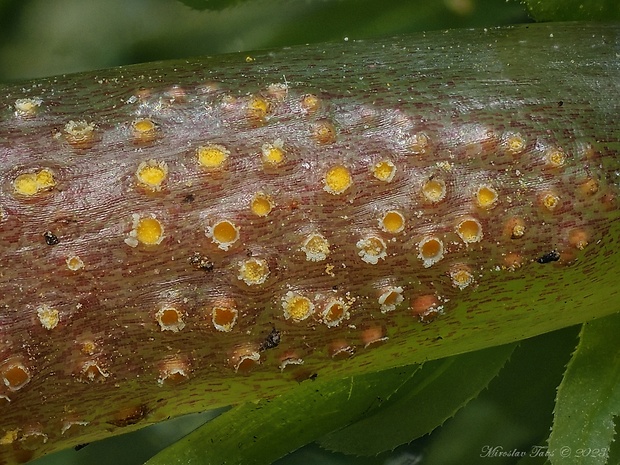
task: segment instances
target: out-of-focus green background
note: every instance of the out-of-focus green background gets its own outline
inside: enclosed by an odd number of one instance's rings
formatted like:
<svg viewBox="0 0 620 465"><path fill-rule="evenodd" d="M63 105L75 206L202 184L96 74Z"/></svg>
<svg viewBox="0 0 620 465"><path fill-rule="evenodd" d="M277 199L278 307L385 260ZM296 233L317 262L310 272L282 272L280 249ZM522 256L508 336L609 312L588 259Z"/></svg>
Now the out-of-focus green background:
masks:
<svg viewBox="0 0 620 465"><path fill-rule="evenodd" d="M232 6L213 10L197 11L175 0L0 0L0 82L87 70L155 60L267 48L306 43L396 35L416 31L463 27L488 27L529 21L524 6L515 0L252 0L232 2ZM552 375L531 372L525 364L514 379L495 383L495 389L471 404L432 436L379 458L352 458L324 452L316 446L310 446L278 462L279 465L372 465L464 465L480 463L511 465L517 460L483 459L478 455L483 445L526 447L544 442L553 403L553 394L566 359L560 358ZM138 465L160 448L198 426L212 415L207 413L156 426L128 435L88 446L78 452L69 451L36 461L36 465ZM501 406L516 393L537 382L545 384L545 394L538 397L539 404L520 404L507 410ZM546 420L535 430L519 416L521 407L531 409ZM575 337L574 331L568 335L570 349ZM533 380L524 378L528 371Z"/></svg>
<svg viewBox="0 0 620 465"><path fill-rule="evenodd" d="M228 0L233 6L215 11L197 11L176 0L0 0L0 82L10 80L96 69L118 65L165 59L248 50L314 42L395 35L415 31L458 27L491 26L528 21L525 7L515 0ZM226 0L195 0L218 6Z"/></svg>

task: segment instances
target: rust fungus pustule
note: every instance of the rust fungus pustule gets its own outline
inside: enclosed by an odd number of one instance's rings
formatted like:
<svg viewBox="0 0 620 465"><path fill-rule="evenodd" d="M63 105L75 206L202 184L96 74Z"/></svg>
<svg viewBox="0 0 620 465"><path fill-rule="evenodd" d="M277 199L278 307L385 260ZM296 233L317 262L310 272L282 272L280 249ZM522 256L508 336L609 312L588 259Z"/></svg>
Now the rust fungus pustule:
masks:
<svg viewBox="0 0 620 465"><path fill-rule="evenodd" d="M391 286L386 288L385 288L378 298L378 302L382 313L387 313L395 310L404 300L403 292L403 288L399 286Z"/></svg>
<svg viewBox="0 0 620 465"><path fill-rule="evenodd" d="M301 250L306 254L306 260L315 262L325 260L330 252L329 247L329 243L325 237L318 233L313 233L308 235L302 244Z"/></svg>
<svg viewBox="0 0 620 465"><path fill-rule="evenodd" d="M345 340L339 339L329 344L328 350L331 358L335 360L345 360L352 357L355 353L355 347L351 345Z"/></svg>
<svg viewBox="0 0 620 465"><path fill-rule="evenodd" d="M43 100L39 98L23 98L19 99L16 99L14 105L15 111L15 115L22 118L27 119L35 117L39 111L42 104Z"/></svg>
<svg viewBox="0 0 620 465"><path fill-rule="evenodd" d="M444 180L439 178L433 178L428 180L423 184L422 188L422 192L424 197L428 202L435 203L441 202L445 198L446 194L446 185Z"/></svg>
<svg viewBox="0 0 620 465"><path fill-rule="evenodd" d="M322 322L329 327L333 327L337 326L345 320L349 318L349 306L343 299L337 298L333 298L328 300L321 313Z"/></svg>
<svg viewBox="0 0 620 465"><path fill-rule="evenodd" d="M85 149L93 146L95 138L95 124L82 120L78 121L69 121L64 128L64 136L66 141L75 148Z"/></svg>
<svg viewBox="0 0 620 465"><path fill-rule="evenodd" d="M547 167L552 168L559 168L565 165L566 160L566 156L562 149L556 148L551 148L546 151L544 156L544 160Z"/></svg>
<svg viewBox="0 0 620 465"><path fill-rule="evenodd" d="M358 250L358 254L365 263L376 265L380 260L384 260L387 256L387 246L384 240L377 236L371 236L360 240L355 244Z"/></svg>
<svg viewBox="0 0 620 465"><path fill-rule="evenodd" d="M571 246L579 250L583 250L587 246L589 242L589 235L587 231L580 228L576 228L569 231L568 237L568 241Z"/></svg>
<svg viewBox="0 0 620 465"><path fill-rule="evenodd" d="M498 193L495 188L489 185L479 185L475 192L475 200L477 206L483 209L490 209L494 208L497 204L499 197Z"/></svg>
<svg viewBox="0 0 620 465"><path fill-rule="evenodd" d="M578 185L577 191L581 196L585 197L589 197L595 195L599 190L599 181L594 178L589 178L584 181Z"/></svg>
<svg viewBox="0 0 620 465"><path fill-rule="evenodd" d="M261 147L261 155L264 166L269 167L275 167L279 166L285 162L286 158L286 154L283 141L281 139L277 139L270 143L264 143Z"/></svg>
<svg viewBox="0 0 620 465"><path fill-rule="evenodd" d="M353 183L352 175L349 169L342 165L337 165L327 170L323 178L324 190L331 194L336 195L344 193Z"/></svg>
<svg viewBox="0 0 620 465"><path fill-rule="evenodd" d="M520 133L516 132L510 132L503 135L501 144L507 154L515 156L521 154L525 151L526 147L526 140Z"/></svg>
<svg viewBox="0 0 620 465"><path fill-rule="evenodd" d="M40 425L36 425L38 426L27 428L22 434L19 440L19 447L24 450L29 451L33 451L37 449L46 444L48 440L48 436L42 431Z"/></svg>
<svg viewBox="0 0 620 465"><path fill-rule="evenodd" d="M18 440L18 439L20 432L20 428L16 428L14 429L5 430L4 435L0 436L0 446L10 445L11 444Z"/></svg>
<svg viewBox="0 0 620 465"><path fill-rule="evenodd" d="M155 317L162 331L166 331L177 332L182 330L185 326L183 319L183 314L177 309L173 307L165 307L160 309L156 312Z"/></svg>
<svg viewBox="0 0 620 465"><path fill-rule="evenodd" d="M211 320L215 329L222 332L231 332L237 321L239 314L234 302L231 300L225 300L217 303L211 310Z"/></svg>
<svg viewBox="0 0 620 465"><path fill-rule="evenodd" d="M430 148L430 139L427 134L423 133L417 133L408 138L406 142L407 147L411 153L418 155L422 155L427 153Z"/></svg>
<svg viewBox="0 0 620 465"><path fill-rule="evenodd" d="M256 216L261 217L266 217L272 210L274 206L273 200L270 196L263 192L256 192L250 201L250 209Z"/></svg>
<svg viewBox="0 0 620 465"><path fill-rule="evenodd" d="M80 347L80 352L85 355L94 355L97 349L97 345L94 341L90 339L88 339L81 341L77 342Z"/></svg>
<svg viewBox="0 0 620 465"><path fill-rule="evenodd" d="M469 286L474 282L474 277L472 273L470 268L466 265L462 264L455 264L450 268L449 275L451 279L453 287L463 290Z"/></svg>
<svg viewBox="0 0 620 465"><path fill-rule="evenodd" d="M364 348L368 348L372 346L376 346L386 342L388 338L385 333L385 329L380 326L373 326L362 330L360 338L363 344Z"/></svg>
<svg viewBox="0 0 620 465"><path fill-rule="evenodd" d="M511 239L519 239L523 237L526 231L526 227L524 219L519 217L512 217L505 222L504 229L504 235Z"/></svg>
<svg viewBox="0 0 620 465"><path fill-rule="evenodd" d="M405 227L405 219L402 213L398 211L394 210L387 210L378 221L380 229L388 233L393 234L397 234L403 231Z"/></svg>
<svg viewBox="0 0 620 465"><path fill-rule="evenodd" d="M266 281L270 273L268 264L266 260L258 258L250 258L250 259L242 261L239 267L238 279L242 281L249 286L260 285Z"/></svg>
<svg viewBox="0 0 620 465"><path fill-rule="evenodd" d="M85 264L84 263L80 257L76 255L71 255L66 258L66 264L68 269L72 271L77 271L84 268Z"/></svg>
<svg viewBox="0 0 620 465"><path fill-rule="evenodd" d="M71 436L77 433L78 427L82 426L80 427L88 426L91 422L81 420L68 418L68 419L63 420L62 424L61 433L62 436L66 435Z"/></svg>
<svg viewBox="0 0 620 465"><path fill-rule="evenodd" d="M561 201L559 196L553 192L545 192L540 195L540 203L544 210L551 212L555 211L561 205Z"/></svg>
<svg viewBox="0 0 620 465"><path fill-rule="evenodd" d="M268 85L266 93L269 97L277 102L281 102L285 101L288 95L289 89L287 83L273 83Z"/></svg>
<svg viewBox="0 0 620 465"><path fill-rule="evenodd" d="M298 366L304 364L304 360L297 355L293 350L284 354L280 358L280 363L279 368L282 373L286 367L291 366Z"/></svg>
<svg viewBox="0 0 620 465"><path fill-rule="evenodd" d="M397 170L396 167L392 161L386 159L378 162L373 165L371 171L374 177L380 181L384 182L389 183L394 179Z"/></svg>
<svg viewBox="0 0 620 465"><path fill-rule="evenodd" d="M310 299L296 292L289 291L282 299L282 306L284 317L287 319L291 319L295 322L299 322L305 320L313 314L315 306Z"/></svg>
<svg viewBox="0 0 620 465"><path fill-rule="evenodd" d="M26 197L34 196L42 192L47 192L53 189L56 185L54 174L50 169L45 168L35 172L20 174L13 181L14 193Z"/></svg>
<svg viewBox="0 0 620 465"><path fill-rule="evenodd" d="M108 423L120 428L123 428L132 425L134 425L144 420L149 413L149 408L143 404L136 405L122 407L118 410L117 410L112 419L108 420Z"/></svg>
<svg viewBox="0 0 620 465"><path fill-rule="evenodd" d="M523 264L523 258L521 254L514 252L509 252L504 255L503 260L503 268L509 271L514 271L520 268Z"/></svg>
<svg viewBox="0 0 620 465"><path fill-rule="evenodd" d="M321 121L314 124L311 131L312 136L316 142L320 144L325 145L333 144L336 140L336 130L332 123L325 121Z"/></svg>
<svg viewBox="0 0 620 465"><path fill-rule="evenodd" d="M179 357L171 357L162 362L159 367L159 376L156 382L161 386L175 386L189 380L190 374L190 367L186 360Z"/></svg>
<svg viewBox="0 0 620 465"><path fill-rule="evenodd" d="M439 238L432 236L426 237L421 240L418 245L418 256L422 261L425 268L430 267L442 259L444 255L444 247L443 242Z"/></svg>
<svg viewBox="0 0 620 465"><path fill-rule="evenodd" d="M225 251L229 249L234 243L238 241L239 237L240 228L231 221L229 220L222 220L215 223L214 225L207 228L206 235L212 239L213 243L217 244L218 248Z"/></svg>
<svg viewBox="0 0 620 465"><path fill-rule="evenodd" d="M252 346L249 345L240 347L234 350L229 360L229 362L237 373L243 374L247 374L250 372L260 364L260 352Z"/></svg>
<svg viewBox="0 0 620 465"><path fill-rule="evenodd" d="M168 164L164 161L159 161L152 159L141 162L138 167L135 174L139 184L148 190L153 191L161 191L163 184L167 177L168 173Z"/></svg>
<svg viewBox="0 0 620 465"><path fill-rule="evenodd" d="M483 235L482 226L478 220L474 218L467 218L460 221L457 226L456 231L459 237L466 243L474 243L482 241Z"/></svg>
<svg viewBox="0 0 620 465"><path fill-rule="evenodd" d="M272 109L270 102L261 96L253 96L249 101L247 105L247 109L248 115L251 119L261 121L265 119L271 111Z"/></svg>
<svg viewBox="0 0 620 465"><path fill-rule="evenodd" d="M153 215L149 217L143 217L138 214L132 214L132 229L124 242L131 247L136 247L140 244L151 246L158 245L164 240L164 231L163 226L159 220Z"/></svg>
<svg viewBox="0 0 620 465"><path fill-rule="evenodd" d="M148 118L141 118L133 121L131 125L132 129L134 143L139 145L143 144L147 144L153 142L157 137L159 129L158 125L152 120Z"/></svg>
<svg viewBox="0 0 620 465"><path fill-rule="evenodd" d="M84 383L99 382L104 382L110 375L99 363L97 360L89 360L83 363L82 363L80 367L79 380Z"/></svg>
<svg viewBox="0 0 620 465"><path fill-rule="evenodd" d="M302 96L300 102L301 108L307 113L313 113L317 111L320 107L320 99L316 95L312 94L307 94Z"/></svg>
<svg viewBox="0 0 620 465"><path fill-rule="evenodd" d="M31 378L29 369L19 360L12 360L2 364L0 367L0 375L4 384L9 390L14 392L19 390L25 386L29 382Z"/></svg>
<svg viewBox="0 0 620 465"><path fill-rule="evenodd" d="M52 307L47 304L43 304L37 308L37 316L41 325L48 330L54 329L58 324L60 320L60 314L57 309Z"/></svg>
<svg viewBox="0 0 620 465"><path fill-rule="evenodd" d="M230 155L230 151L224 146L217 144L208 144L210 145L200 146L196 149L196 156L199 165L207 169L214 170L222 168Z"/></svg>
<svg viewBox="0 0 620 465"><path fill-rule="evenodd" d="M412 302L411 307L413 315L419 319L423 323L430 323L443 313L444 307L437 296L432 294L427 294L416 297Z"/></svg>

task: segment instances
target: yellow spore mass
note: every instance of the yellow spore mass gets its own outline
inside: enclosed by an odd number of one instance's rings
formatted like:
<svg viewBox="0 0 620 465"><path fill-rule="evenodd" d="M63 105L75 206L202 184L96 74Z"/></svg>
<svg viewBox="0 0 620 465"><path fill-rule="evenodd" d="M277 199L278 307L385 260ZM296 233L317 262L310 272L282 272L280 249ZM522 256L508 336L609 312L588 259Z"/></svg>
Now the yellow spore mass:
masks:
<svg viewBox="0 0 620 465"><path fill-rule="evenodd" d="M227 220L223 220L214 224L214 226L208 229L207 235L210 236L220 249L226 250L239 239L239 228L233 223Z"/></svg>
<svg viewBox="0 0 620 465"><path fill-rule="evenodd" d="M394 234L402 232L404 229L405 224L405 220L403 216L399 211L391 210L387 211L379 221L379 225L383 231Z"/></svg>
<svg viewBox="0 0 620 465"><path fill-rule="evenodd" d="M273 143L267 143L263 144L261 148L262 156L263 163L267 165L273 166L277 166L281 164L285 161L285 152L283 147L283 143L280 139L276 139Z"/></svg>
<svg viewBox="0 0 620 465"><path fill-rule="evenodd" d="M372 169L373 176L377 179L383 182L390 182L394 179L396 171L396 166L389 160L382 160L374 165Z"/></svg>
<svg viewBox="0 0 620 465"><path fill-rule="evenodd" d="M163 239L163 227L159 221L155 218L143 218L139 219L135 228L136 239L141 243L147 245L158 245Z"/></svg>
<svg viewBox="0 0 620 465"><path fill-rule="evenodd" d="M243 281L248 285L256 285L263 284L266 280L270 272L269 267L266 261L262 259L251 258L241 263L238 278Z"/></svg>
<svg viewBox="0 0 620 465"><path fill-rule="evenodd" d="M205 146L200 146L196 151L199 164L203 167L213 169L222 167L231 152L222 145L213 144Z"/></svg>
<svg viewBox="0 0 620 465"><path fill-rule="evenodd" d="M44 191L48 191L57 185L53 174L49 169L43 169L34 173L28 173L22 174L16 177L13 183L15 193L26 196L32 196Z"/></svg>
<svg viewBox="0 0 620 465"><path fill-rule="evenodd" d="M329 169L325 175L324 182L324 190L335 195L343 193L351 186L353 182L350 171L346 167L339 165Z"/></svg>
<svg viewBox="0 0 620 465"><path fill-rule="evenodd" d="M168 174L168 167L165 161L150 160L140 163L136 172L136 176L139 182L144 186L154 191L158 191L161 190L162 185Z"/></svg>
<svg viewBox="0 0 620 465"><path fill-rule="evenodd" d="M478 206L485 209L489 209L494 207L498 199L498 193L492 186L480 186L476 192L476 199Z"/></svg>
<svg viewBox="0 0 620 465"><path fill-rule="evenodd" d="M306 297L294 292L290 291L284 296L282 303L285 318L298 322L306 319L314 312L314 304Z"/></svg>
<svg viewBox="0 0 620 465"><path fill-rule="evenodd" d="M261 192L257 192L252 198L250 204L251 211L256 215L260 217L265 217L270 213L273 208L273 203L271 199L267 194Z"/></svg>

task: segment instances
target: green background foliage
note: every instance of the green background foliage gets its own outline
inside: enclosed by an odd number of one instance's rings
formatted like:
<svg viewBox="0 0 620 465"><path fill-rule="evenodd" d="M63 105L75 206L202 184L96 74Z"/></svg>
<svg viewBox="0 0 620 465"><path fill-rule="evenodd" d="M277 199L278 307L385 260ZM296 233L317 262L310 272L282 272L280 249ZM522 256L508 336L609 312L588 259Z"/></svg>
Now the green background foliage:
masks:
<svg viewBox="0 0 620 465"><path fill-rule="evenodd" d="M156 60L268 48L305 43L396 35L415 31L462 27L488 27L530 21L526 7L516 1L494 0L305 0L187 0L183 3L171 0L0 0L0 82ZM308 464L341 465L469 465L542 465L547 463L547 440L552 423L556 387L560 385L565 368L578 340L579 328L570 328L522 342L493 381L484 380L471 396L483 389L467 406L445 421L461 403L454 392L459 383L451 376L434 392L400 392L398 399L408 398L413 405L426 401L425 421L444 425L409 444L378 456L360 457L329 452L313 443L276 462L280 465ZM36 465L73 464L141 464L153 454L216 415L222 410L187 417L82 448L79 452L68 451L36 461ZM530 1L529 9L536 20L620 18L620 5L607 0L575 1ZM587 347L578 349L581 358L573 361L571 366L589 365L588 356L601 358L608 354L616 364L619 357L612 327L604 325L582 332L582 343L587 336ZM574 371L564 380L560 394L567 405L576 404L581 396L580 379ZM318 442L333 449L355 452L355 444L344 445L345 429L339 439L334 435ZM393 408L392 417L382 417L414 429L417 414L403 415L403 409ZM490 363L489 354L468 356L468 363L489 364L489 373L496 374L502 364ZM607 423L606 435L614 434L612 416L618 414L617 400L613 407L606 406L601 414ZM440 403L442 398L456 406L447 414L434 412L433 403ZM215 420L229 428L237 408ZM568 446L566 432L553 437L553 447ZM614 443L608 463L620 463L620 448ZM600 371L617 375L618 366L601 363ZM597 334L611 344L599 346L591 344ZM594 405L601 393L591 389L588 399ZM272 436L280 431L275 415L270 426ZM438 361L436 379L440 380L445 361ZM335 394L349 384L331 386ZM464 364L463 376L474 375ZM362 419L371 430L372 420ZM555 457L553 464L564 463ZM322 436L313 430L314 438Z"/></svg>
<svg viewBox="0 0 620 465"><path fill-rule="evenodd" d="M132 63L275 47L316 42L395 35L416 31L459 27L490 26L528 21L525 8L515 1L495 0L396 0L380 2L375 0L250 0L242 2L227 0L207 1L219 7L215 10L196 11L176 0L11 0L0 0L0 81L35 77L102 68ZM227 8L220 8L224 3L233 5Z"/></svg>

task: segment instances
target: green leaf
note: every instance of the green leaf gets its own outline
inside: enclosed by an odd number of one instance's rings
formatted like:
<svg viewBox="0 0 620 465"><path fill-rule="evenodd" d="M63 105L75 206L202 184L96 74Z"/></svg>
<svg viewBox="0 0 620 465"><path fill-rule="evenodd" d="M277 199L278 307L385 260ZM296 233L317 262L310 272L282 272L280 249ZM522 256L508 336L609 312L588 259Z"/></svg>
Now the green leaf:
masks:
<svg viewBox="0 0 620 465"><path fill-rule="evenodd" d="M620 19L620 3L616 0L525 0L531 15L536 21L559 21L592 20L608 20Z"/></svg>
<svg viewBox="0 0 620 465"><path fill-rule="evenodd" d="M242 0L177 0L193 9L201 11L206 10L221 10L234 5L240 2Z"/></svg>
<svg viewBox="0 0 620 465"><path fill-rule="evenodd" d="M406 393L370 415L348 427L330 434L319 440L320 445L330 450L357 455L374 455L394 448L430 432L479 394L498 373L514 350L516 344L509 344L426 363L400 391Z"/></svg>
<svg viewBox="0 0 620 465"><path fill-rule="evenodd" d="M614 434L614 419L620 412L620 313L608 317L584 324L580 336L580 342L568 366L563 380L558 390L553 427L549 442L549 449L552 454L551 461L554 465L575 465L579 464L600 465L607 463L607 457Z"/></svg>
<svg viewBox="0 0 620 465"><path fill-rule="evenodd" d="M257 465L267 464L336 429L346 426L384 403L413 376L418 367L413 365L335 381L305 381L296 390L272 399L240 405L223 414L163 451L148 461L146 465L173 465L190 464L194 465L229 464Z"/></svg>
<svg viewBox="0 0 620 465"><path fill-rule="evenodd" d="M424 451L424 465L456 465L469 464L496 465L515 465L516 454L511 457L502 457L492 452L509 452L515 450L527 455L539 455L533 460L525 460L522 465L542 465L545 461L546 446L552 421L557 387L560 383L571 355L575 348L581 325L521 341L500 373L489 384L488 388L470 402L453 417L429 436L416 441Z"/></svg>

